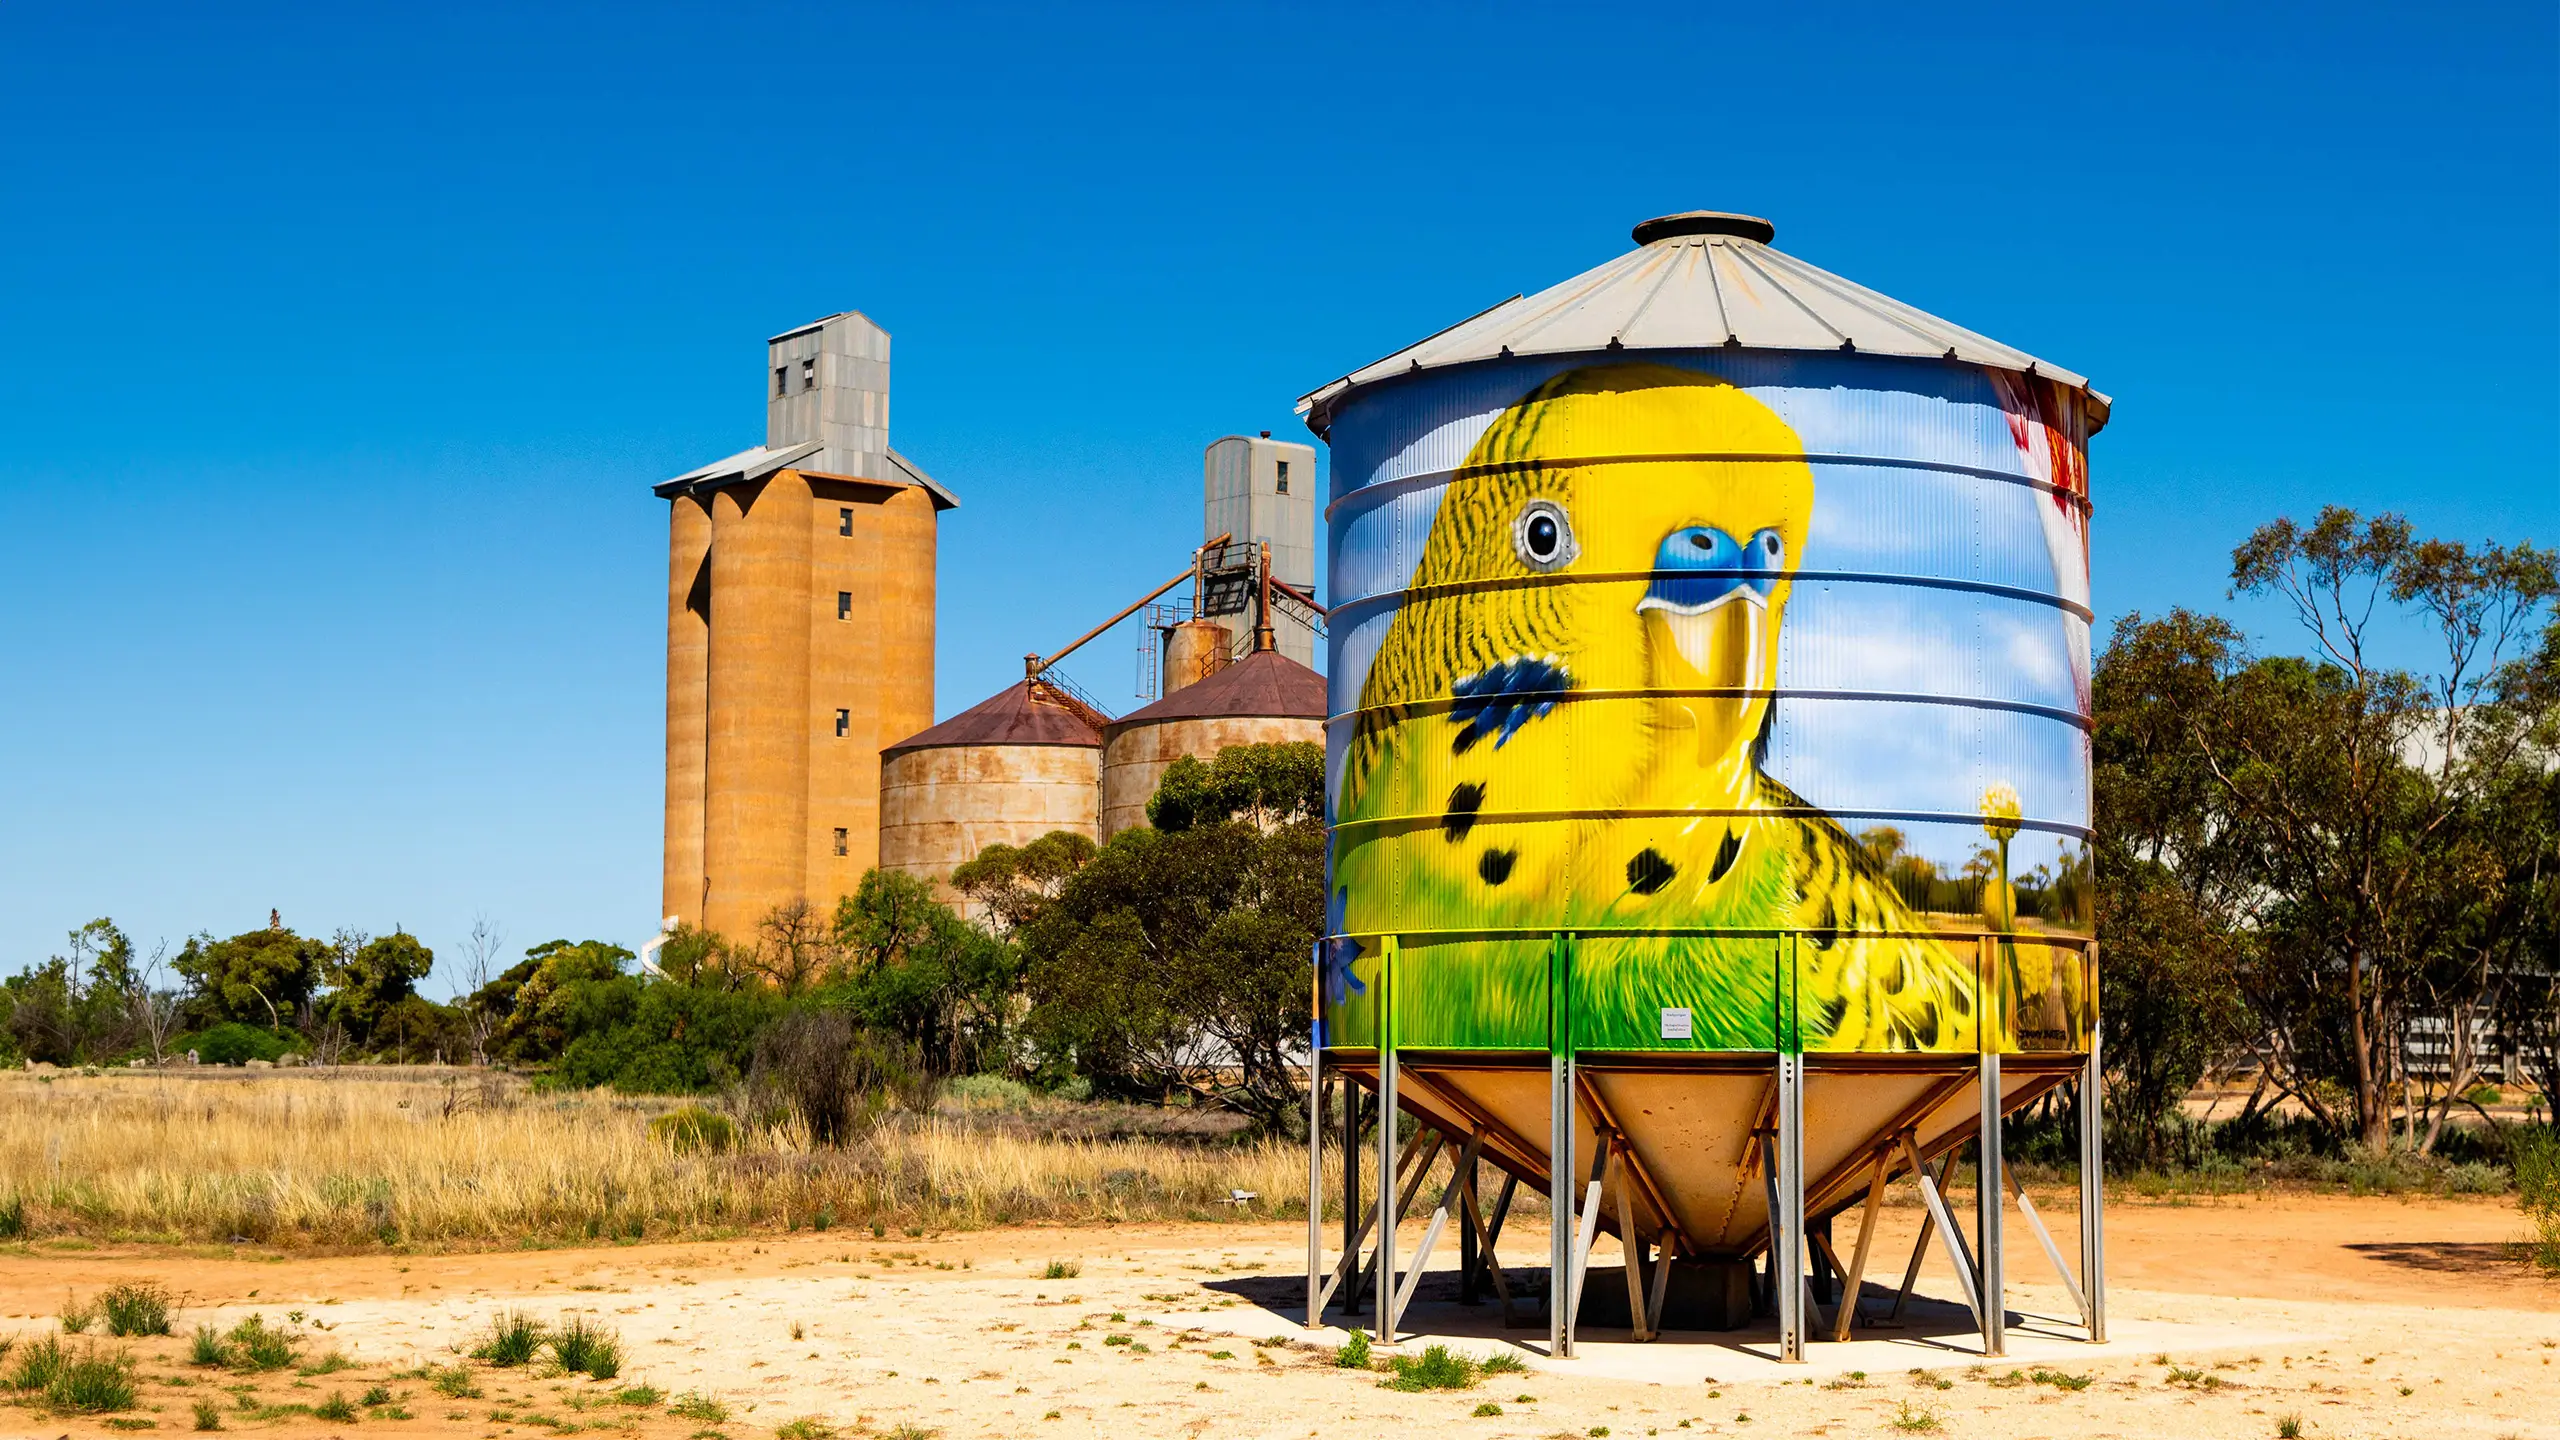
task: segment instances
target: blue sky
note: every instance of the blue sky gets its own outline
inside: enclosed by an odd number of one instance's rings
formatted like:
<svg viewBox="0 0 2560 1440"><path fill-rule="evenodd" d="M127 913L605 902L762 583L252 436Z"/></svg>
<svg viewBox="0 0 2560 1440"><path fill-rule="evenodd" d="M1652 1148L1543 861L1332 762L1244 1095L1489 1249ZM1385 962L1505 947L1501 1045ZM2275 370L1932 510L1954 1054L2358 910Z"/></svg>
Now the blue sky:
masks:
<svg viewBox="0 0 2560 1440"><path fill-rule="evenodd" d="M2098 611L2221 604L2227 550L2257 521L2331 502L2400 510L2450 536L2560 539L2560 40L2550 5L2414 7L1514 8L1029 8L15 6L0 18L0 468L13 622L0 632L0 970L40 957L83 919L113 914L145 942L261 924L272 905L300 929L407 926L444 951L483 913L520 946L563 934L637 941L653 925L658 878L664 512L646 484L761 439L762 338L832 309L863 308L896 336L896 444L964 497L942 528L939 704L960 709L1178 566L1197 533L1201 447L1235 430L1294 435L1297 394L1517 291L1533 291L1617 253L1636 218L1701 205L1771 216L1781 249L2092 376L2118 403L2092 454ZM1128 703L1134 636L1110 636L1069 668L1108 702Z"/></svg>

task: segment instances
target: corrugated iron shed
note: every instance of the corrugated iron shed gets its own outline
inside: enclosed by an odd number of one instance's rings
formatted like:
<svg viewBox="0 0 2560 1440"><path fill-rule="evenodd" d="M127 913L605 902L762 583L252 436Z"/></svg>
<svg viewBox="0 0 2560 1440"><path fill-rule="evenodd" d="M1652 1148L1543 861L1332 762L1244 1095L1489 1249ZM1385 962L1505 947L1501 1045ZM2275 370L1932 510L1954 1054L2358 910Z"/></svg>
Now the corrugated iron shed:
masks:
<svg viewBox="0 0 2560 1440"><path fill-rule="evenodd" d="M884 759L910 750L964 746L1068 746L1098 748L1103 744L1101 727L1108 719L1053 687L1027 680L1012 685L967 710L881 751Z"/></svg>
<svg viewBox="0 0 2560 1440"><path fill-rule="evenodd" d="M1297 408L1317 434L1327 433L1333 408L1352 390L1412 372L1517 356L1718 347L1787 351L1840 351L1955 361L2038 376L2085 391L2087 378L1953 324L1769 247L1774 227L1757 217L1698 211L1646 221L1634 229L1639 248L1537 294L1514 298L1302 397ZM2091 390L2093 431L2105 422L2109 399Z"/></svg>

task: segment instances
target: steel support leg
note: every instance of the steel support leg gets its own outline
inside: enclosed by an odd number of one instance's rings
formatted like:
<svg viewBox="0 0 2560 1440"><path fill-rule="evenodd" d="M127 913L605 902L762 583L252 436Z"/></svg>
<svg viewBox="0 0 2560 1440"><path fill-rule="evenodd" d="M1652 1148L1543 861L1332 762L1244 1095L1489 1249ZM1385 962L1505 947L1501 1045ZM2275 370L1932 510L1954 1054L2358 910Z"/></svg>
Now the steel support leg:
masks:
<svg viewBox="0 0 2560 1440"><path fill-rule="evenodd" d="M1568 941L1559 934L1550 953L1551 1057L1549 1169L1550 1173L1551 1251L1547 1298L1550 1326L1549 1353L1554 1359L1573 1356L1573 1251L1576 1228L1575 1084L1568 964Z"/></svg>
<svg viewBox="0 0 2560 1440"><path fill-rule="evenodd" d="M1342 1080L1342 1111L1343 1201L1341 1215L1344 1255L1355 1255L1360 1243L1360 1179L1363 1167L1360 1142L1361 1120L1361 1094L1346 1074ZM1358 1314L1361 1309L1359 1287L1356 1278L1346 1289L1342 1313L1347 1317Z"/></svg>
<svg viewBox="0 0 2560 1440"><path fill-rule="evenodd" d="M1398 1070L1388 1009L1392 1002L1392 978L1382 978L1379 1065L1377 1226L1375 1249L1377 1278L1374 1293L1379 1340L1393 1344L1391 1305L1396 1286L1395 1235L1399 1195L1395 1170L1398 1120L1397 1086ZM1381 976L1391 977L1395 958L1394 939L1387 939L1386 960Z"/></svg>
<svg viewBox="0 0 2560 1440"><path fill-rule="evenodd" d="M1312 1032L1308 1074L1307 1310L1305 1325L1312 1329L1321 1324L1321 1289L1324 1277L1322 1230L1323 1160L1322 1151L1326 1090L1321 1040L1322 1023L1320 1015Z"/></svg>
<svg viewBox="0 0 2560 1440"><path fill-rule="evenodd" d="M1983 1353L1987 1358L2005 1355L2005 1290L2003 1272L2003 1117L2000 1057L1996 1051L1987 1051L1978 1057L1980 1106L1977 1165L1977 1249L1979 1312Z"/></svg>
<svg viewBox="0 0 2560 1440"><path fill-rule="evenodd" d="M1772 1217L1773 1298L1779 1322L1779 1357L1782 1363L1803 1363L1808 1316L1806 1311L1803 1149L1803 1098L1804 1064L1802 1054L1782 1051L1778 1058L1778 1083L1775 1122L1778 1213Z"/></svg>
<svg viewBox="0 0 2560 1440"><path fill-rule="evenodd" d="M2084 1290L2090 1342L2106 1343L2106 1323L2103 1209L2104 1154L2102 1108L2103 1085L2099 1038L2093 1023L2086 1060L2080 1082L2080 1276Z"/></svg>

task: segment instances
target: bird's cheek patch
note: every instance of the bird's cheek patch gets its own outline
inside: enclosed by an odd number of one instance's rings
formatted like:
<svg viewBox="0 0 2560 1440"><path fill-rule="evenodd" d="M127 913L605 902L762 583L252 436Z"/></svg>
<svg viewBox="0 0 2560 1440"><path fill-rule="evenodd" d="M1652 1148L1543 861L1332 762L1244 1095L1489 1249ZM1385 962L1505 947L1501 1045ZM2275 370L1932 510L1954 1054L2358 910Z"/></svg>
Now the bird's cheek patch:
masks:
<svg viewBox="0 0 2560 1440"><path fill-rule="evenodd" d="M1471 830L1484 799L1485 788L1481 783L1461 782L1452 790L1441 825L1444 836L1451 844L1462 843Z"/></svg>
<svg viewBox="0 0 2560 1440"><path fill-rule="evenodd" d="M1480 878L1489 886L1501 886L1509 877L1517 860L1517 852L1513 850L1487 849L1481 856L1477 867Z"/></svg>

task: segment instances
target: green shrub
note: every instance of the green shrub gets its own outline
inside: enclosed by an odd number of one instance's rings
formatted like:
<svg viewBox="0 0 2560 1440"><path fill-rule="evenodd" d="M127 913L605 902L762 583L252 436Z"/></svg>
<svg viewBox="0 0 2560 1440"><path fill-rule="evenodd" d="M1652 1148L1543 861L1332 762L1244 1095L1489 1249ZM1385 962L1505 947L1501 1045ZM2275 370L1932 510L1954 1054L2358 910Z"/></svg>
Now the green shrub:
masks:
<svg viewBox="0 0 2560 1440"><path fill-rule="evenodd" d="M615 1378L619 1372L619 1343L617 1333L583 1317L573 1316L549 1337L549 1345L562 1371L584 1374L600 1380Z"/></svg>
<svg viewBox="0 0 2560 1440"><path fill-rule="evenodd" d="M1477 1363L1478 1372L1486 1375L1516 1373L1527 1373L1528 1367L1520 1356L1505 1352L1489 1357Z"/></svg>
<svg viewBox="0 0 2560 1440"><path fill-rule="evenodd" d="M221 1412L218 1405L210 1400L198 1400L193 1403L194 1429L198 1431L217 1431L223 1429Z"/></svg>
<svg viewBox="0 0 2560 1440"><path fill-rule="evenodd" d="M2548 1272L2560 1273L2560 1138L2549 1128L2535 1127L2517 1136L2511 1150L2519 1206L2535 1229L2531 1245L2537 1263Z"/></svg>
<svg viewBox="0 0 2560 1440"><path fill-rule="evenodd" d="M367 1389L361 1397L358 1403L367 1407L386 1406L392 1404L395 1398L390 1390L385 1386L377 1384Z"/></svg>
<svg viewBox="0 0 2560 1440"><path fill-rule="evenodd" d="M360 1415L354 1404L347 1399L342 1392L332 1392L328 1399L313 1408L312 1413L316 1418L338 1422L354 1421Z"/></svg>
<svg viewBox="0 0 2560 1440"><path fill-rule="evenodd" d="M1041 1278L1049 1280L1060 1280L1076 1278L1081 1274L1080 1262L1073 1260L1058 1260L1054 1259L1047 1263Z"/></svg>
<svg viewBox="0 0 2560 1440"><path fill-rule="evenodd" d="M1366 1369L1370 1366L1372 1345L1364 1329L1355 1328L1350 1331L1347 1341L1337 1349L1334 1362L1338 1368L1355 1369Z"/></svg>
<svg viewBox="0 0 2560 1440"><path fill-rule="evenodd" d="M2275 1423L2275 1433L2279 1440L2299 1440L2303 1430L2303 1422L2297 1413L2289 1413L2278 1418Z"/></svg>
<svg viewBox="0 0 2560 1440"><path fill-rule="evenodd" d="M202 1367L213 1368L228 1367L232 1362L231 1352L225 1344L219 1331L210 1324L197 1326L191 1341L189 1359L192 1364Z"/></svg>
<svg viewBox="0 0 2560 1440"><path fill-rule="evenodd" d="M485 1338L470 1352L472 1357L502 1368L522 1366L530 1363L542 1348L543 1326L525 1311L506 1311L493 1318Z"/></svg>
<svg viewBox="0 0 2560 1440"><path fill-rule="evenodd" d="M281 1058L291 1047L285 1038L265 1029L237 1022L226 1022L190 1036L183 1037L172 1045L176 1052L195 1051L200 1061L207 1064L239 1065L251 1059L274 1061Z"/></svg>
<svg viewBox="0 0 2560 1440"><path fill-rule="evenodd" d="M256 1371L270 1371L293 1365L300 1343L284 1332L265 1325L261 1315L253 1314L234 1327L227 1338L227 1353L234 1368Z"/></svg>
<svg viewBox="0 0 2560 1440"><path fill-rule="evenodd" d="M463 1366L457 1365L430 1371L428 1378L432 1387L445 1396L456 1399L481 1399L484 1392L476 1385L472 1371Z"/></svg>
<svg viewBox="0 0 2560 1440"><path fill-rule="evenodd" d="M7 1382L11 1388L25 1391L45 1389L65 1363L65 1350L58 1337L47 1335L28 1343L15 1351L16 1359Z"/></svg>
<svg viewBox="0 0 2560 1440"><path fill-rule="evenodd" d="M662 1392L651 1386L643 1384L622 1389L615 1394L614 1398L617 1403L633 1407L648 1407L657 1405L664 1397Z"/></svg>
<svg viewBox="0 0 2560 1440"><path fill-rule="evenodd" d="M735 1145L735 1127L727 1117L698 1105L688 1105L649 1121L649 1132L677 1154L701 1152L725 1153Z"/></svg>
<svg viewBox="0 0 2560 1440"><path fill-rule="evenodd" d="M97 1300L110 1334L119 1337L170 1335L173 1298L166 1288L150 1281L117 1285L101 1293Z"/></svg>
<svg viewBox="0 0 2560 1440"><path fill-rule="evenodd" d="M1420 1357L1395 1356L1390 1359L1392 1377L1382 1383L1385 1388L1409 1393L1430 1390L1458 1390L1472 1387L1478 1380L1478 1370L1473 1362L1441 1345L1429 1345Z"/></svg>
<svg viewBox="0 0 2560 1440"><path fill-rule="evenodd" d="M775 1429L776 1440L834 1440L838 1432L833 1426L822 1420L812 1417L804 1417L784 1423Z"/></svg>
<svg viewBox="0 0 2560 1440"><path fill-rule="evenodd" d="M1500 1404L1488 1401L1480 1403L1470 1414L1477 1417L1496 1417L1504 1413Z"/></svg>
<svg viewBox="0 0 2560 1440"><path fill-rule="evenodd" d="M91 1346L76 1357L65 1357L43 1387L46 1401L58 1410L100 1413L133 1409L136 1399L132 1360L123 1354L103 1354Z"/></svg>
<svg viewBox="0 0 2560 1440"><path fill-rule="evenodd" d="M15 1240L24 1238L28 1232L28 1226L25 1201L22 1195L12 1193L0 1199L0 1240Z"/></svg>
<svg viewBox="0 0 2560 1440"><path fill-rule="evenodd" d="M355 1362L341 1352L333 1349L316 1361L300 1368L300 1373L307 1376L329 1375L355 1367Z"/></svg>

